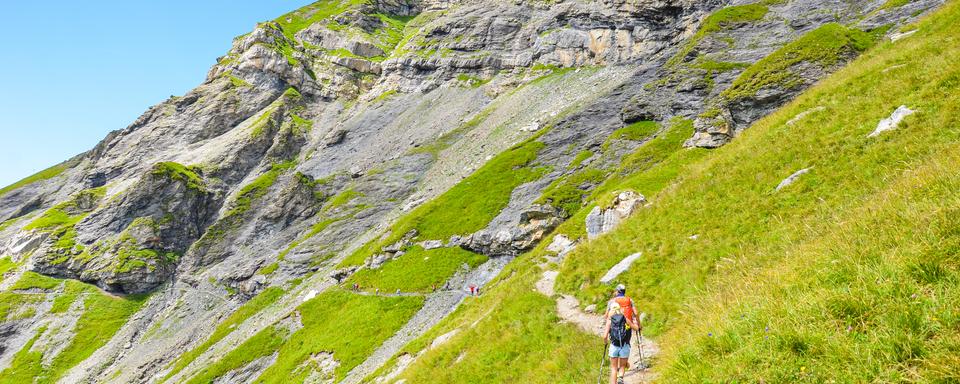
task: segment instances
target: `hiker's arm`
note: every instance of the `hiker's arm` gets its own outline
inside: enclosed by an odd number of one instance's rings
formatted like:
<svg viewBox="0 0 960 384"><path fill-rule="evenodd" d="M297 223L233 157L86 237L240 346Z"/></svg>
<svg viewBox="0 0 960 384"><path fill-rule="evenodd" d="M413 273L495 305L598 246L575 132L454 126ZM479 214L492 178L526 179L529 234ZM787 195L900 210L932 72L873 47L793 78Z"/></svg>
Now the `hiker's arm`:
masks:
<svg viewBox="0 0 960 384"><path fill-rule="evenodd" d="M635 325L634 329L638 331L642 331L643 328L639 317L639 312L633 301L631 299L631 305L633 309L632 314L634 318L633 320Z"/></svg>
<svg viewBox="0 0 960 384"><path fill-rule="evenodd" d="M604 325L603 338L605 343L609 341L608 340L610 332L610 328L611 324L609 320L609 312L608 310L604 317Z"/></svg>

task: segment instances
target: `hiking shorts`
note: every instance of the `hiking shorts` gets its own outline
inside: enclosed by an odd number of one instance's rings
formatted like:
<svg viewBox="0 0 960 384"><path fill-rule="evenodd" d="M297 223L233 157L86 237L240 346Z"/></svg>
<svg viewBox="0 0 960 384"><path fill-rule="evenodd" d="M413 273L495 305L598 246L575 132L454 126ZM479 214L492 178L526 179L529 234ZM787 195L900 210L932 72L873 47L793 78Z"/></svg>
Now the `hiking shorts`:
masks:
<svg viewBox="0 0 960 384"><path fill-rule="evenodd" d="M622 346L618 347L612 344L610 345L610 349L609 356L612 358L625 358L623 359L629 358L630 354L630 344L628 343Z"/></svg>

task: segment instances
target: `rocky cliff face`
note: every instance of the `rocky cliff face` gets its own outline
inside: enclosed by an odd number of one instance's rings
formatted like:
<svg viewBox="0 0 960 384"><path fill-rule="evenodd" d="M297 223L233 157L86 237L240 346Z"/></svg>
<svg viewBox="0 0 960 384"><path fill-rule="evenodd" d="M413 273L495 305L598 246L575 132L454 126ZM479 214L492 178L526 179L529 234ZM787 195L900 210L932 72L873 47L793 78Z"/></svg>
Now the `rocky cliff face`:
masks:
<svg viewBox="0 0 960 384"><path fill-rule="evenodd" d="M464 249L488 258L508 260L528 249L574 212L560 208L564 201L578 208L582 198L601 183L595 175L614 172L621 159L679 119L695 120L690 146L717 147L819 79L838 68L898 26L939 3L934 0L917 1L901 7L883 8L879 1L789 0L753 3L675 0L531 1L343 1L325 0L265 23L235 40L232 49L214 65L204 83L189 93L155 105L125 129L111 133L92 150L63 164L63 172L0 195L0 251L17 265L0 284L5 290L28 271L57 278L81 280L114 294L153 293L141 310L94 354L81 357L72 370L60 372L65 381L157 382L166 375L181 381L291 312L306 292L320 292L358 272L422 249ZM173 360L202 341L240 304L274 286L289 293L230 333L192 365L171 371ZM6 324L0 369L13 364L13 355L27 344L52 355L69 336L31 341L33 333L49 334L50 308L41 302L33 314ZM477 214L452 237L421 229L392 250L405 219L430 204L438 210ZM452 288L489 281L506 262L500 261L481 268L468 264L435 282ZM484 181L503 185L482 193L493 197L477 213L463 203L436 203L480 198L456 194ZM644 135L633 135L639 122L664 123ZM569 183L573 199L549 195ZM499 177L483 179L484 169L510 163L492 174ZM514 164L510 153L524 151L530 156ZM518 168L531 171L511 179Z"/></svg>

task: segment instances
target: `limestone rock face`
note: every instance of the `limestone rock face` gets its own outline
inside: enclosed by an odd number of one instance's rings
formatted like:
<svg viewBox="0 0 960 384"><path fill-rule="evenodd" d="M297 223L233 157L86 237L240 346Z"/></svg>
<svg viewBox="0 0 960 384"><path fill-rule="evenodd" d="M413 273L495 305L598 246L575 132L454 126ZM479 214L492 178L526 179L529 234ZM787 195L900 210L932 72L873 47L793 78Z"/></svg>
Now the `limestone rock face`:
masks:
<svg viewBox="0 0 960 384"><path fill-rule="evenodd" d="M631 215L646 203L645 197L632 191L626 191L618 194L610 207L605 209L599 207L594 207L588 215L586 219L586 226L588 238L594 238L602 234L612 230L624 219Z"/></svg>
<svg viewBox="0 0 960 384"><path fill-rule="evenodd" d="M459 245L465 249L488 255L499 256L514 256L532 248L547 234L562 222L562 212L548 205L533 205L520 214L519 224L515 227L502 229L495 232L484 229L469 236Z"/></svg>
<svg viewBox="0 0 960 384"><path fill-rule="evenodd" d="M164 164L158 164L125 192L107 202L96 198L96 193L82 193L76 196L74 211L67 210L68 215L86 217L70 228L55 229L33 261L33 269L38 272L55 276L69 277L93 283L109 290L126 293L148 292L168 279L175 269L177 260L203 232L213 219L217 198L205 185L199 175L187 169L176 169Z"/></svg>

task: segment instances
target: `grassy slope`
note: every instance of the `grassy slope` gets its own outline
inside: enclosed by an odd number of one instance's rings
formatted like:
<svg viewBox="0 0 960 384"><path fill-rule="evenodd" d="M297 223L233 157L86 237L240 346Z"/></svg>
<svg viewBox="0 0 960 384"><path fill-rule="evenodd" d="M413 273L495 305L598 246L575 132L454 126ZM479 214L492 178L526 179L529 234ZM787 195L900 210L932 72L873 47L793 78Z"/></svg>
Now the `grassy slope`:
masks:
<svg viewBox="0 0 960 384"><path fill-rule="evenodd" d="M69 168L66 164L59 164L41 171L33 175L29 176L10 185L2 188L0 188L0 197L12 191L33 183L49 179L58 176Z"/></svg>
<svg viewBox="0 0 960 384"><path fill-rule="evenodd" d="M17 263L13 262L11 258L7 256L2 256L4 257L0 257L0 282L4 281L4 275L8 272L12 271L17 267Z"/></svg>
<svg viewBox="0 0 960 384"><path fill-rule="evenodd" d="M349 279L345 284L350 285L357 282L365 291L371 291L378 288L386 292L392 292L399 289L403 292L430 292L434 284L440 287L465 264L472 268L478 266L488 259L487 257L458 248L441 248L429 250L416 246L399 258L389 261L379 268L374 270L366 269L360 270Z"/></svg>
<svg viewBox="0 0 960 384"><path fill-rule="evenodd" d="M62 285L63 291L53 293L53 304L50 313L61 313L66 311L78 298L82 298L83 311L74 327L68 345L55 356L49 359L49 364L40 362L49 358L45 357L46 350L32 351L34 343L30 342L14 356L10 366L0 373L0 383L11 383L20 382L25 377L33 377L36 383L54 383L70 369L90 356L113 336L133 313L137 311L145 301L145 297L141 296L126 298L113 297L102 292L92 286L74 281L63 281L28 272L19 281L12 286L10 290L35 289L53 292ZM31 294L18 295L13 293L2 292L0 296L0 308L19 300L15 305L23 304L25 299L30 302L38 302L37 295ZM33 341L45 332L63 332L59 330L42 328L35 336Z"/></svg>
<svg viewBox="0 0 960 384"><path fill-rule="evenodd" d="M411 383L529 383L586 382L596 374L596 358L602 345L600 341L579 331L572 325L560 323L557 315L552 309L555 305L553 300L534 291L533 285L540 277L539 268L530 262L530 258L525 258L510 265L499 278L490 284L481 297L469 299L447 318L424 335L403 348L402 353L416 354L427 347L439 336L455 329L459 332L443 345L425 352L400 377ZM387 363L386 370L392 369L393 363ZM386 372L382 369L374 375Z"/></svg>
<svg viewBox="0 0 960 384"><path fill-rule="evenodd" d="M277 326L268 327L226 355L191 378L187 383L206 383L234 369L239 368L258 358L278 353L277 361L257 378L258 383L302 382L311 370L301 368L302 364L310 365L309 359L314 353L331 352L340 364L334 373L340 380L354 367L359 364L381 344L407 322L422 307L423 299L419 297L385 297L363 296L341 291L328 291L301 305L298 309L303 328L291 334Z"/></svg>
<svg viewBox="0 0 960 384"><path fill-rule="evenodd" d="M960 5L956 1L920 25L920 34L895 44L884 42L851 65L757 125L726 147L715 151L679 148L691 129L688 121L676 120L664 134L640 148L592 197L602 203L615 191L632 188L651 197L654 203L612 233L580 247L562 268L560 288L584 299L584 305L598 301L610 289L595 282L612 265L631 252L645 252L638 266L622 276L644 311L653 315L647 329L660 338L666 354L657 366L664 372L663 382L851 382L874 381L955 382L960 371L957 300L960 265L957 255L960 220L952 207L959 201L957 170L960 166L958 125L960 33L949 30L960 21ZM576 382L588 379L579 367L593 365L592 339L553 322L536 322L537 313L553 316L551 301L529 291L538 271L530 262L543 254L542 246L517 260L478 302L469 302L427 334L404 348L411 355L425 349L436 337L458 327L462 331L449 342L420 356L401 377L413 382ZM864 137L901 103L921 111L896 130L871 140ZM778 194L772 190L785 176L811 165L814 170ZM556 232L582 236L583 208ZM828 108L789 127L784 123L800 113L822 105Z"/></svg>
<svg viewBox="0 0 960 384"><path fill-rule="evenodd" d="M243 305L220 323L208 339L198 346L183 354L173 362L173 367L168 374L164 377L164 381L175 374L179 372L212 346L231 333L240 324L279 298L284 292L282 288L276 287L272 287L265 290Z"/></svg>
<svg viewBox="0 0 960 384"><path fill-rule="evenodd" d="M957 320L954 310L958 276L953 235L958 224L947 208L957 198L955 184L958 116L960 76L958 34L953 28L960 20L960 6L955 1L921 24L919 34L895 44L885 42L851 65L746 132L733 143L694 162L653 199L654 205L623 224L618 230L575 251L561 270L560 288L590 302L597 302L609 288L595 282L607 269L630 252L644 252L640 265L622 276L645 311L653 315L655 332L664 332L666 382L835 380L928 381L959 370ZM876 123L902 103L920 111L896 131L867 140ZM812 166L813 171L785 190L774 194L773 187L796 170ZM789 127L784 122L818 105L828 108ZM906 66L883 72L896 65Z"/></svg>
<svg viewBox="0 0 960 384"><path fill-rule="evenodd" d="M526 182L532 181L542 176L545 171L544 167L533 167L538 151L544 144L535 140L547 129L543 129L541 133L493 158L477 171L440 196L418 207L410 213L404 216L391 227L389 236L372 241L359 249L341 263L342 266L361 265L367 257L377 252L383 247L399 240L410 231L416 229L419 239L445 241L453 235L466 235L484 228L509 202L510 195L516 187Z"/></svg>

